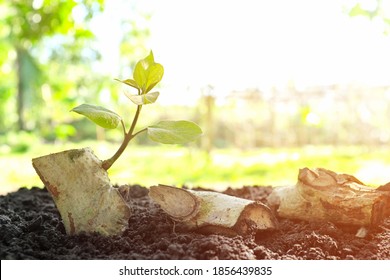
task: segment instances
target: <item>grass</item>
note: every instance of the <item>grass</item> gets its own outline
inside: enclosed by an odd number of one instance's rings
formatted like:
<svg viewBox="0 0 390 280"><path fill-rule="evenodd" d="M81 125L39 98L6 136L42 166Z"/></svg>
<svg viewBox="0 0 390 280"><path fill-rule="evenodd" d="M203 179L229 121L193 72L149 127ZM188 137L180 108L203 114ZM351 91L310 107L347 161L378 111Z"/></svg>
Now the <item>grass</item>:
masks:
<svg viewBox="0 0 390 280"><path fill-rule="evenodd" d="M244 185L268 185L277 186L295 183L298 171L301 167L323 167L339 172L352 174L367 184L380 185L390 181L390 150L383 148L370 149L362 147L331 147L327 146L315 147L311 146L299 148L267 148L245 151L230 149L218 149L209 154L192 147L166 146L144 147L131 145L109 171L111 181L115 184L139 184L146 186L157 184L199 186L221 190L229 187L240 187ZM18 154L9 152L0 154L0 195L15 190L20 187L43 186L31 165L31 158L72 148L91 147L99 158L104 159L109 157L115 152L117 145L98 142L85 142L76 144L72 143L56 145L32 144L26 153Z"/></svg>

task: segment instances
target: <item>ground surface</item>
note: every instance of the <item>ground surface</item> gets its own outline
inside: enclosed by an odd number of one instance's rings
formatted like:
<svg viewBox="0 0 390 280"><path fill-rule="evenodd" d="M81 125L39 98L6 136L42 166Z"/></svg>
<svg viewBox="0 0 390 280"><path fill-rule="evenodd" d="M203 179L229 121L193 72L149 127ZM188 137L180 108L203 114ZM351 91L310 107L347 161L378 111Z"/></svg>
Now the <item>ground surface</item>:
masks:
<svg viewBox="0 0 390 280"><path fill-rule="evenodd" d="M365 238L355 237L357 228L341 226L326 222L314 223L279 219L280 225L278 230L270 232L259 232L251 236L228 237L217 235L204 235L193 232L180 232L180 227L176 226L149 198L147 189L134 185L131 189L134 215L129 219L130 227L121 236L111 237L84 234L76 236L67 236L58 213L48 192L37 188L31 190L23 189L5 196L0 196L0 259L390 259L390 217L379 226L371 229ZM227 189L225 193L255 200L264 200L273 189L266 187L245 187L237 190Z"/></svg>

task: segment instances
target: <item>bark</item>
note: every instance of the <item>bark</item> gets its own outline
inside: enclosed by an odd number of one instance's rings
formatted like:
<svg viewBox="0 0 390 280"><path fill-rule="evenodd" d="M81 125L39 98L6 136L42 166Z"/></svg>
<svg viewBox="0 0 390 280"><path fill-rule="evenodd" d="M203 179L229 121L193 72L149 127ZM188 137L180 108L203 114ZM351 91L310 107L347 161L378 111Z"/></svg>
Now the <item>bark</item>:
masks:
<svg viewBox="0 0 390 280"><path fill-rule="evenodd" d="M332 171L321 168L314 169L304 168L299 171L298 180L295 186L279 187L274 189L273 193L269 196L268 201L269 205L274 208L279 216L284 218L305 220L310 221L329 221L340 224L345 224L361 226L375 226L384 218L390 215L390 192L384 187L376 189L365 185L353 176L346 174L339 174Z"/></svg>
<svg viewBox="0 0 390 280"><path fill-rule="evenodd" d="M127 228L130 215L130 209L117 189L113 188L109 180L107 172L102 167L102 162L93 154L92 150L88 148L65 151L33 159L33 166L48 190L51 194L64 222L65 228L68 234L76 234L82 232L96 232L106 235L112 235L119 234Z"/></svg>
<svg viewBox="0 0 390 280"><path fill-rule="evenodd" d="M194 191L181 189L169 186L159 185L150 188L149 196L174 220L179 222L189 230L199 230L206 233L216 233L228 235L245 235L255 230L273 229L277 227L277 222L269 208L262 203L235 197L215 192L203 191Z"/></svg>

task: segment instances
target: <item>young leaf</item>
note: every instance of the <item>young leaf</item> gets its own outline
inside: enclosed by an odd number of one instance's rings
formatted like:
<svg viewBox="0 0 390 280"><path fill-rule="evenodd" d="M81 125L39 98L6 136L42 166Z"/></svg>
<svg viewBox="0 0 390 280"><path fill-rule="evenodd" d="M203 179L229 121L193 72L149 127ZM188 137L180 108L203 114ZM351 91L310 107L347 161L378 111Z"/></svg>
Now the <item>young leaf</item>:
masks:
<svg viewBox="0 0 390 280"><path fill-rule="evenodd" d="M114 112L100 106L98 106L87 104L83 104L76 107L71 110L72 111L85 116L95 123L96 124L104 128L111 129L116 128L121 120L120 116Z"/></svg>
<svg viewBox="0 0 390 280"><path fill-rule="evenodd" d="M139 89L139 87L135 80L129 79L124 80L114 79L116 80L130 86L134 88Z"/></svg>
<svg viewBox="0 0 390 280"><path fill-rule="evenodd" d="M145 105L153 103L156 101L159 95L159 92L148 92L150 93L139 95L133 95L126 93L125 94L134 104L139 105Z"/></svg>
<svg viewBox="0 0 390 280"><path fill-rule="evenodd" d="M154 57L152 51L151 51L149 55L145 58L139 61L136 65L134 70L133 75L134 80L139 87L145 93L149 92L158 82L160 82L163 76L164 70L162 65L154 61Z"/></svg>
<svg viewBox="0 0 390 280"><path fill-rule="evenodd" d="M162 78L164 73L164 69L162 65L157 63L156 63L148 68L147 79L145 87L146 88L145 92L148 92L156 85L160 82Z"/></svg>
<svg viewBox="0 0 390 280"><path fill-rule="evenodd" d="M192 122L188 121L162 121L157 124L147 128L147 132L150 139L157 142L167 144L182 144L196 140L202 133L201 128L196 124Z"/></svg>

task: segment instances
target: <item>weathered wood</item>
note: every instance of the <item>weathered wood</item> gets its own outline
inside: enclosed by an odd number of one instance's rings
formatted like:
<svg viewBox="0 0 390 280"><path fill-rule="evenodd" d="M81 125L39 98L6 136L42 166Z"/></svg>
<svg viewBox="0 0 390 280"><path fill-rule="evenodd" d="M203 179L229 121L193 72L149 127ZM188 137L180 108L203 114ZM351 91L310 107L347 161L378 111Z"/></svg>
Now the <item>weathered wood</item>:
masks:
<svg viewBox="0 0 390 280"><path fill-rule="evenodd" d="M179 222L187 228L191 230L197 229L209 233L218 233L228 235L244 235L254 230L273 229L277 227L277 222L269 208L262 203L235 197L216 192L187 190L163 185L159 185L150 187L149 196L174 220Z"/></svg>
<svg viewBox="0 0 390 280"><path fill-rule="evenodd" d="M106 171L101 166L101 161L95 156L90 148L69 150L32 159L33 166L44 184L51 194L64 222L65 227L67 234L76 234L82 232L98 232L104 235L113 235L118 234L127 228L130 215L130 209L122 197L117 189L112 187Z"/></svg>
<svg viewBox="0 0 390 280"><path fill-rule="evenodd" d="M376 189L365 185L353 176L346 174L339 174L332 171L321 168L314 169L304 168L299 171L298 180L295 186L279 187L275 188L269 197L268 202L271 207L276 209L277 214L281 217L293 219L298 219L310 221L330 221L335 223L365 226L376 225L385 217L390 216L390 192L384 188L380 188Z"/></svg>

